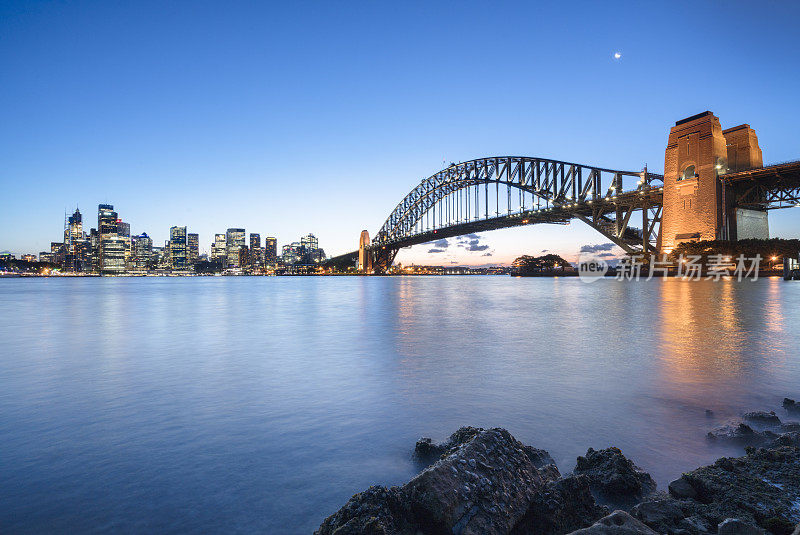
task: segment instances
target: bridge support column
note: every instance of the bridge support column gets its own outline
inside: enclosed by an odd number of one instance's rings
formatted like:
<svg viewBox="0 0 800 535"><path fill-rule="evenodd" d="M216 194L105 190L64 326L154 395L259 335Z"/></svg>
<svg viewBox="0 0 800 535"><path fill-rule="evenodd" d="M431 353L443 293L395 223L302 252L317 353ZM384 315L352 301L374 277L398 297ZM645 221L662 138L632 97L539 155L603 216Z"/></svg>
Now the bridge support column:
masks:
<svg viewBox="0 0 800 535"><path fill-rule="evenodd" d="M360 233L359 242L358 261L357 268L359 272L366 273L371 273L373 270L372 253L369 249L370 241L368 230L364 230Z"/></svg>
<svg viewBox="0 0 800 535"><path fill-rule="evenodd" d="M681 242L722 239L736 239L735 207L731 202L731 197L719 179L720 175L728 171L762 166L761 153L755 133L747 124L723 130L717 117L709 111L679 121L671 128L665 155L662 234L661 251L668 253Z"/></svg>

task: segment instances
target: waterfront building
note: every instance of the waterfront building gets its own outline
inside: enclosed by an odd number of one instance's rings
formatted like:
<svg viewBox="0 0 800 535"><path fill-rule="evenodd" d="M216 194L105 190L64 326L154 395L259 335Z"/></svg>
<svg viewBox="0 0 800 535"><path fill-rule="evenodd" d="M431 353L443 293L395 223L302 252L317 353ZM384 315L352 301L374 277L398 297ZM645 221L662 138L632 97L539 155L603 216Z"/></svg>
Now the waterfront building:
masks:
<svg viewBox="0 0 800 535"><path fill-rule="evenodd" d="M198 262L199 258L199 235L196 233L188 233L186 239L186 250L187 262L189 266L192 266Z"/></svg>
<svg viewBox="0 0 800 535"><path fill-rule="evenodd" d="M153 259L153 247L152 240L145 232L140 235L134 236L133 235L131 249L132 249L131 260L131 264L134 270L140 271L148 269Z"/></svg>
<svg viewBox="0 0 800 535"><path fill-rule="evenodd" d="M286 265L291 265L296 263L300 260L301 252L299 243L293 241L293 243L284 245L282 248L282 263Z"/></svg>
<svg viewBox="0 0 800 535"><path fill-rule="evenodd" d="M126 239L117 235L114 233L106 235L101 241L100 247L102 252L100 268L101 274L106 275L116 275L123 274L126 269Z"/></svg>
<svg viewBox="0 0 800 535"><path fill-rule="evenodd" d="M181 227L175 226L170 228L170 238L169 242L170 260L170 268L177 270L185 270L187 267L187 229L185 226Z"/></svg>
<svg viewBox="0 0 800 535"><path fill-rule="evenodd" d="M301 246L305 248L309 252L318 249L318 239L314 234L309 233L309 234L301 238Z"/></svg>
<svg viewBox="0 0 800 535"><path fill-rule="evenodd" d="M214 242L211 247L211 261L218 261L224 264L226 260L227 255L226 240L226 234L215 234Z"/></svg>
<svg viewBox="0 0 800 535"><path fill-rule="evenodd" d="M27 262L35 262L38 260L37 259L36 255L32 254L24 254L21 256L21 260Z"/></svg>
<svg viewBox="0 0 800 535"><path fill-rule="evenodd" d="M265 239L264 260L267 265L273 265L277 263L277 241L275 237L266 237Z"/></svg>
<svg viewBox="0 0 800 535"><path fill-rule="evenodd" d="M15 255L7 251L3 251L5 252L0 252L0 261L8 261L13 260L15 259Z"/></svg>
<svg viewBox="0 0 800 535"><path fill-rule="evenodd" d="M118 214L114 210L113 205L107 204L98 204L97 248L96 253L98 259L96 265L97 269L102 273L107 272L106 265L112 273L116 269L117 241L109 238L117 238L117 230ZM105 242L109 244L113 250L111 254L115 256L106 263L104 246ZM119 242L123 249L123 262L124 264L125 246L124 240Z"/></svg>
<svg viewBox="0 0 800 535"><path fill-rule="evenodd" d="M249 243L250 247L249 254L249 259L250 263L253 267L260 266L263 262L263 252L261 246L261 239L260 234L256 233L250 233Z"/></svg>
<svg viewBox="0 0 800 535"><path fill-rule="evenodd" d="M242 268L250 265L249 250L247 246L240 246L239 251L238 266Z"/></svg>
<svg viewBox="0 0 800 535"><path fill-rule="evenodd" d="M228 228L226 234L226 267L239 267L240 265L239 261L240 249L246 246L245 229L241 228Z"/></svg>
<svg viewBox="0 0 800 535"><path fill-rule="evenodd" d="M39 262L45 262L53 264L55 264L55 258L53 254L52 253L43 251L39 253Z"/></svg>

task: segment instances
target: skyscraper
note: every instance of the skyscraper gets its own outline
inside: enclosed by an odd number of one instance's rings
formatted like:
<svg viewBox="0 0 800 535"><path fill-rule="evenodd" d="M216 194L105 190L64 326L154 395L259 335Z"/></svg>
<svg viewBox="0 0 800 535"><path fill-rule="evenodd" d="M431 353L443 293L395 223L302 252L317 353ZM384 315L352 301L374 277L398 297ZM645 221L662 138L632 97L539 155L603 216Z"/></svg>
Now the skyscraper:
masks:
<svg viewBox="0 0 800 535"><path fill-rule="evenodd" d="M97 249L93 252L97 257L97 268L100 272L117 273L117 248L116 241L109 238L117 238L117 225L118 215L114 210L113 205L107 204L98 205ZM105 260L106 253L104 247L107 240L113 251L114 259L107 262ZM121 240L122 250L123 272L124 270L124 264L125 244Z"/></svg>
<svg viewBox="0 0 800 535"><path fill-rule="evenodd" d="M318 249L318 239L315 235L311 234L301 237L301 246L305 248L307 253Z"/></svg>
<svg viewBox="0 0 800 535"><path fill-rule="evenodd" d="M221 262L225 264L227 255L226 242L226 234L215 234L214 242L211 247L211 260Z"/></svg>
<svg viewBox="0 0 800 535"><path fill-rule="evenodd" d="M228 228L226 235L226 247L227 267L240 267L239 260L240 253L239 252L242 247L246 247L245 229L241 228Z"/></svg>
<svg viewBox="0 0 800 535"><path fill-rule="evenodd" d="M132 249L131 262L134 269L140 271L148 269L152 260L153 252L152 240L145 232L140 235L132 237Z"/></svg>
<svg viewBox="0 0 800 535"><path fill-rule="evenodd" d="M177 270L183 270L187 268L187 230L185 226L181 227L175 226L170 228L170 238L169 242L170 260L170 268Z"/></svg>
<svg viewBox="0 0 800 535"><path fill-rule="evenodd" d="M250 233L249 244L250 249L249 254L249 259L250 265L254 267L259 266L263 263L263 252L261 248L261 241L260 234L256 233Z"/></svg>
<svg viewBox="0 0 800 535"><path fill-rule="evenodd" d="M186 240L187 254L187 261L189 266L192 266L198 262L199 256L199 235L195 233L189 233Z"/></svg>
<svg viewBox="0 0 800 535"><path fill-rule="evenodd" d="M277 263L277 241L275 237L265 237L265 263L269 265L273 265Z"/></svg>

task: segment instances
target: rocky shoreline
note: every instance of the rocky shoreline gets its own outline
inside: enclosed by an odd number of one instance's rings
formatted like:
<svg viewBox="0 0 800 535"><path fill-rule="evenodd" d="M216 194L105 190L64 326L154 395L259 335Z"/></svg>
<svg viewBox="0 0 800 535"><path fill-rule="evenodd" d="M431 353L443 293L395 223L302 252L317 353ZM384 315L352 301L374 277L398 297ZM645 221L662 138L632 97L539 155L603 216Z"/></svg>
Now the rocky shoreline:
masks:
<svg viewBox="0 0 800 535"><path fill-rule="evenodd" d="M618 448L590 450L578 459L573 472L562 475L548 452L521 443L505 430L462 427L440 445L425 437L417 442L414 455L429 466L404 485L388 488L377 485L353 496L341 509L326 519L315 533L319 535L417 535L421 534L598 535L660 534L679 535L719 534L724 535L800 535L800 422L784 422L776 412L749 412L730 424L709 432L708 440L734 442L745 447L745 456L734 458L722 457L713 464L685 473L660 491L652 477L624 456ZM800 403L787 398L782 407L788 418L800 416Z"/></svg>

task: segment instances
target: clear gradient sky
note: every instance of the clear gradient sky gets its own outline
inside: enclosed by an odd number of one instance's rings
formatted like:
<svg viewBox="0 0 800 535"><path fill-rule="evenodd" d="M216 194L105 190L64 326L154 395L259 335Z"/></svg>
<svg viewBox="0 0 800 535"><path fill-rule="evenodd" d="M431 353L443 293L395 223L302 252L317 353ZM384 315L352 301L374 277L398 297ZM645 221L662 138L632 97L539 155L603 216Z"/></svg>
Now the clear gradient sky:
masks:
<svg viewBox="0 0 800 535"><path fill-rule="evenodd" d="M619 169L662 171L667 133L676 120L709 109L728 127L747 122L756 130L766 163L800 158L800 41L797 37L800 4L792 2L555 2L546 4L499 2L165 2L161 1L21 2L0 2L0 250L39 253L61 237L64 211L80 205L86 226L96 226L97 203L112 203L135 233L146 232L162 244L171 225L183 225L200 234L201 250L208 250L214 234L231 226L278 237L279 246L313 231L329 255L355 250L361 229L375 233L393 208L421 180L453 161L504 154L539 156ZM582 246L607 241L580 222L565 226L528 227L481 234L479 252L452 246L437 254L424 245L400 252L400 262L484 264L508 262L518 255L553 251L574 259ZM800 207L770 213L771 234L780 237L800 236Z"/></svg>

